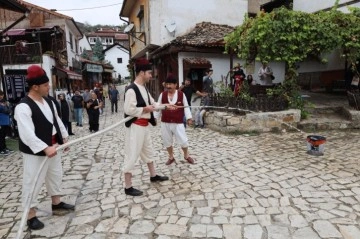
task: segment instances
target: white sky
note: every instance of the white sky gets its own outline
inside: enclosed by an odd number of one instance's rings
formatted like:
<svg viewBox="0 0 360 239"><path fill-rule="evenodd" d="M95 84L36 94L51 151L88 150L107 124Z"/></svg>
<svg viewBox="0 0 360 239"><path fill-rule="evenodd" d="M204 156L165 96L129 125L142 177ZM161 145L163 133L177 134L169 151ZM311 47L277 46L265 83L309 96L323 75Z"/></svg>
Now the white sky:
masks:
<svg viewBox="0 0 360 239"><path fill-rule="evenodd" d="M119 15L122 5L122 0L64 0L24 0L27 2L49 9L66 10L73 9L94 8L94 9L79 10L65 11L58 11L58 12L68 16L73 17L75 21L84 23L87 22L92 25L100 24L117 25L122 25L125 23L119 19ZM107 6L109 7L103 7L100 6ZM97 7L101 7L101 8L95 8Z"/></svg>

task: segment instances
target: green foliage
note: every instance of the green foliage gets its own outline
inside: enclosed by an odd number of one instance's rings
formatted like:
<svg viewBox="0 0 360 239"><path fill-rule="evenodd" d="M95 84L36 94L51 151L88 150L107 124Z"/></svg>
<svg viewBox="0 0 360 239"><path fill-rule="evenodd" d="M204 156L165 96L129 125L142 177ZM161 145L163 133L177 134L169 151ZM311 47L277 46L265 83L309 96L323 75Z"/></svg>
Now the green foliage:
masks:
<svg viewBox="0 0 360 239"><path fill-rule="evenodd" d="M222 97L233 97L234 95L234 94L230 87L226 86L224 82L220 81L219 81L214 84L217 89L219 89L219 95Z"/></svg>
<svg viewBox="0 0 360 239"><path fill-rule="evenodd" d="M99 38L97 38L96 42L93 48L93 56L96 60L97 61L98 61L102 62L105 58L103 51L103 46Z"/></svg>
<svg viewBox="0 0 360 239"><path fill-rule="evenodd" d="M242 84L240 91L237 97L246 102L250 102L254 101L254 96L253 98L250 94L250 86L249 86L247 81L245 80Z"/></svg>
<svg viewBox="0 0 360 239"><path fill-rule="evenodd" d="M86 49L83 49L83 52L81 53L81 57L84 59L90 60L90 58Z"/></svg>
<svg viewBox="0 0 360 239"><path fill-rule="evenodd" d="M322 12L315 14L311 14L298 11L292 11L285 8L280 8L270 13L261 13L255 18L246 18L244 23L240 26L232 33L226 37L226 49L235 49L239 57L251 61L255 60L268 62L271 61L284 61L291 67L311 56L319 57L324 53L329 52L340 45L340 40L338 35L333 33L339 31L337 24L327 20L324 16L327 12Z"/></svg>
<svg viewBox="0 0 360 239"><path fill-rule="evenodd" d="M254 100L254 99L250 94L249 88L250 88L247 82L248 81L244 81L240 90L239 94L236 96L234 95L234 91L228 86L226 86L224 82L220 81L215 83L216 88L219 89L219 95L220 97L233 98L235 101L237 97L238 98L246 102L250 102Z"/></svg>
<svg viewBox="0 0 360 239"><path fill-rule="evenodd" d="M268 13L260 12L256 18L250 18L246 17L243 24L235 29L235 31L225 37L226 45L226 52L233 50L241 58L251 62L255 60L264 62L275 61L282 61L286 63L286 68L285 79L282 86L267 92L273 94L283 95L290 103L290 107L295 107L304 111L302 115L306 117L305 104L299 95L299 91L296 81L297 75L296 68L296 64L310 58L326 63L327 59L323 55L336 49L343 49L343 55L351 64L355 63L357 59L360 59L360 10L357 8L350 9L351 13L347 14L338 11L336 5L332 11L322 11L315 13L308 13L289 10L283 7L276 9L272 12Z"/></svg>

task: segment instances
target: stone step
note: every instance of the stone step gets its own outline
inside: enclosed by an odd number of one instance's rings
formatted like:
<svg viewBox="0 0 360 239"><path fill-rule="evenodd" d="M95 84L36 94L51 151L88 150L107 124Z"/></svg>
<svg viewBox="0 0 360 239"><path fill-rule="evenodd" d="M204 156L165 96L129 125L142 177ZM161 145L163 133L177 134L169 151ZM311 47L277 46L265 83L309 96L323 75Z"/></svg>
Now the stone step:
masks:
<svg viewBox="0 0 360 239"><path fill-rule="evenodd" d="M338 107L318 107L308 108L308 112L311 113L307 119L303 119L297 124L299 129L306 131L323 130L336 130L343 129L356 128L357 123L352 120L349 111L346 107L342 107L336 106Z"/></svg>

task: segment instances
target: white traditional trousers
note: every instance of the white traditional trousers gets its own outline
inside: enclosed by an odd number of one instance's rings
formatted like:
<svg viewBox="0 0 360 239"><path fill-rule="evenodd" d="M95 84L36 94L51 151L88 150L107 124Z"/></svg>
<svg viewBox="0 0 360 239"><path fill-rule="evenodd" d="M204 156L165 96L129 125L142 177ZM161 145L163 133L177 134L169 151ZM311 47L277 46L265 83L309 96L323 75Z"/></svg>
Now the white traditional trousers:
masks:
<svg viewBox="0 0 360 239"><path fill-rule="evenodd" d="M176 124L178 123L170 123L162 122L161 125L161 132L164 146L167 148L171 147L173 144L173 138L175 137L176 142L180 145L181 148L186 148L189 146L188 143L188 139L186 133L184 124L182 123Z"/></svg>
<svg viewBox="0 0 360 239"><path fill-rule="evenodd" d="M48 195L53 196L61 195L61 190L62 178L63 174L61 160L61 152L58 152L56 156L50 158L46 161L41 174L39 176L38 182L35 188L33 195L33 199L31 202L31 208L37 206L38 202L37 198L40 190L45 180L45 183ZM23 157L23 180L22 201L23 207L25 207L26 201L29 196L31 192L32 186L35 180L35 177L38 173L40 167L42 163L46 158L45 156L40 156L22 153Z"/></svg>
<svg viewBox="0 0 360 239"><path fill-rule="evenodd" d="M137 162L141 159L145 163L150 163L154 161L154 150L151 137L150 126L142 126L132 123L130 127L125 127L125 156L123 170L124 173L131 173L134 169Z"/></svg>

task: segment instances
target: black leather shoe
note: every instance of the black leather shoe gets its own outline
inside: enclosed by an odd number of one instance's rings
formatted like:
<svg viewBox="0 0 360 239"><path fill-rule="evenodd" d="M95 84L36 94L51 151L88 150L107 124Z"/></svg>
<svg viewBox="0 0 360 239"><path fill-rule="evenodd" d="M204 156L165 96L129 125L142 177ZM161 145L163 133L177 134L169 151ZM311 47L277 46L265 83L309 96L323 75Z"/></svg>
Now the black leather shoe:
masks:
<svg viewBox="0 0 360 239"><path fill-rule="evenodd" d="M53 211L60 210L73 210L76 208L74 207L76 206L72 205L62 202L60 202L60 203L56 205L52 205L52 209Z"/></svg>
<svg viewBox="0 0 360 239"><path fill-rule="evenodd" d="M34 217L28 220L27 221L27 225L29 229L34 230L39 230L44 228L44 224L36 217Z"/></svg>
<svg viewBox="0 0 360 239"><path fill-rule="evenodd" d="M165 181L169 180L169 177L165 176L161 176L157 175L153 177L150 177L150 181L153 182L161 181Z"/></svg>
<svg viewBox="0 0 360 239"><path fill-rule="evenodd" d="M131 187L127 189L125 187L125 193L126 195L135 196L140 196L144 193L143 192L132 187Z"/></svg>

